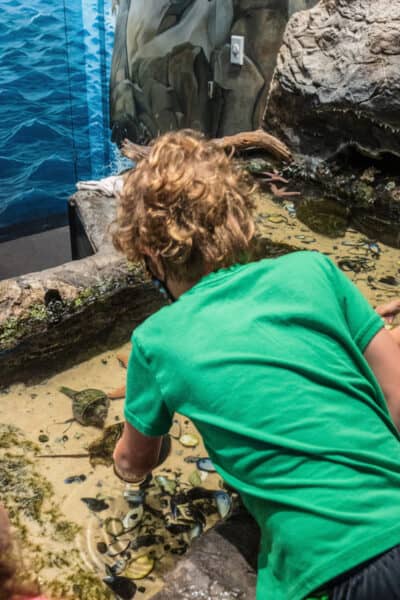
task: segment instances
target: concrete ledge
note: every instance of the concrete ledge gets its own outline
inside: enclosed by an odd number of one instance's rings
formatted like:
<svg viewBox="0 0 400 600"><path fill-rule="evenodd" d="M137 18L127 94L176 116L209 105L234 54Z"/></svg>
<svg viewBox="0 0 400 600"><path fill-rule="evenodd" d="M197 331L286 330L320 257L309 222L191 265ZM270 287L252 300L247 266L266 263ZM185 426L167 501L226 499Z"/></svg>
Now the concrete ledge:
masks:
<svg viewBox="0 0 400 600"><path fill-rule="evenodd" d="M54 268L0 281L0 386L27 379L32 375L45 376L49 370L59 370L95 352L128 340L133 328L163 305L163 299L147 280L140 266L130 264L112 249L109 233L109 225L114 215L115 205L111 199L94 192L78 192L73 198L85 213L85 227L97 253L84 259L70 262Z"/></svg>

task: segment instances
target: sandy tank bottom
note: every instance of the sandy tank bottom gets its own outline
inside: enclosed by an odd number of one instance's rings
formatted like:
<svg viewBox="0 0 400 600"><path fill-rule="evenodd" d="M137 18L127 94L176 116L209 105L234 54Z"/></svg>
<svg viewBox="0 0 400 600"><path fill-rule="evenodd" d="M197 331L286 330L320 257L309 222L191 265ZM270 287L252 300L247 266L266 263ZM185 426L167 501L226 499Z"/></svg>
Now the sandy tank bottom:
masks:
<svg viewBox="0 0 400 600"><path fill-rule="evenodd" d="M125 372L117 357L118 353L129 353L129 344L117 351L106 352L36 385L15 384L0 394L0 495L10 512L19 549L25 565L24 572L37 577L44 591L56 599L100 600L117 597L149 598L162 588L163 581L174 564L198 535L228 513L236 495L223 488L223 483L207 462L200 463L206 470L200 469L197 460L207 456L193 424L179 415L174 426L170 454L164 463L154 471L152 480L140 489L128 488L115 477L110 466L91 463L87 455L89 447L102 436L102 431L93 427L84 427L77 422L65 423L72 416L71 401L59 390L63 385L76 390L95 388L108 392L124 384ZM284 202L280 206L265 195L259 199L258 227L275 241L289 243L301 249L323 251L342 264L347 273L374 306L400 294L398 285L400 253L353 230L348 230L342 238L331 239L315 233L299 222ZM106 426L117 426L123 419L123 400L110 401ZM114 591L101 581L105 578L115 581ZM182 444L182 435L188 435L192 447ZM131 588L124 578L134 582Z"/></svg>

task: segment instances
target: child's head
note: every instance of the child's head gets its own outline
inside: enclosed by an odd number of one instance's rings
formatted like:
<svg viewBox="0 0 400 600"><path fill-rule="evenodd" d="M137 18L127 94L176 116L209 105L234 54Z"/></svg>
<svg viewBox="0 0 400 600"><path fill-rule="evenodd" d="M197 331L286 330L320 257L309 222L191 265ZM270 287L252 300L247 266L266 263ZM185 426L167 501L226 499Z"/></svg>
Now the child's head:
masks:
<svg viewBox="0 0 400 600"><path fill-rule="evenodd" d="M126 176L118 213L118 227L114 235L114 245L132 260L141 260L145 254L161 260L169 276L178 281L194 282L207 272L231 265L239 261L247 249L254 232L252 213L254 206L250 195L252 185L247 174L230 160L222 149L194 131L185 130L165 134L155 141L147 158L143 160Z"/></svg>

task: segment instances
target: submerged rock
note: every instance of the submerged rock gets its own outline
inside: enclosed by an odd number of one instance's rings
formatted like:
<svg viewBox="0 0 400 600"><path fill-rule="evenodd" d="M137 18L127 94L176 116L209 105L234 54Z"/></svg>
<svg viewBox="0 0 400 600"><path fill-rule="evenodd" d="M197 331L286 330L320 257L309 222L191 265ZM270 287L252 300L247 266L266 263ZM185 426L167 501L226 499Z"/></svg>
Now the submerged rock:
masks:
<svg viewBox="0 0 400 600"><path fill-rule="evenodd" d="M327 158L338 153L346 146L355 147L364 154L374 157L384 156L387 152L400 157L400 72L399 51L400 29L400 4L389 0L321 0L318 5L308 11L296 13L289 22L281 49L264 120L266 129L284 139L293 150L301 154Z"/></svg>
<svg viewBox="0 0 400 600"><path fill-rule="evenodd" d="M349 224L349 209L338 202L328 199L306 198L299 201L297 205L296 212L297 217L313 231L326 236L334 238L344 235Z"/></svg>

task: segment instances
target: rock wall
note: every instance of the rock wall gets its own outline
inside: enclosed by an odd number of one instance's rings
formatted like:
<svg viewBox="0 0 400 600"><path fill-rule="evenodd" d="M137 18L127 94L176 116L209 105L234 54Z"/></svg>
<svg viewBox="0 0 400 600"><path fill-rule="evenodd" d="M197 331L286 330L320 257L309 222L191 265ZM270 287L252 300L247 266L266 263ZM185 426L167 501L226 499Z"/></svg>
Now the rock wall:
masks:
<svg viewBox="0 0 400 600"><path fill-rule="evenodd" d="M260 125L274 68L289 14L315 4L317 0L138 0L119 0L111 78L111 123L114 141L119 143L126 137L138 143L146 143L160 133L173 129L189 127L201 130L214 138L256 128ZM230 60L230 35L245 36L245 54L243 66L231 65Z"/></svg>
<svg viewBox="0 0 400 600"><path fill-rule="evenodd" d="M354 147L362 153L372 157L381 157L388 153L400 156L400 3L389 0L323 0L309 12L300 12L293 16L287 28L278 60L264 121L264 127L286 141L291 148L301 154L328 158L348 147Z"/></svg>

